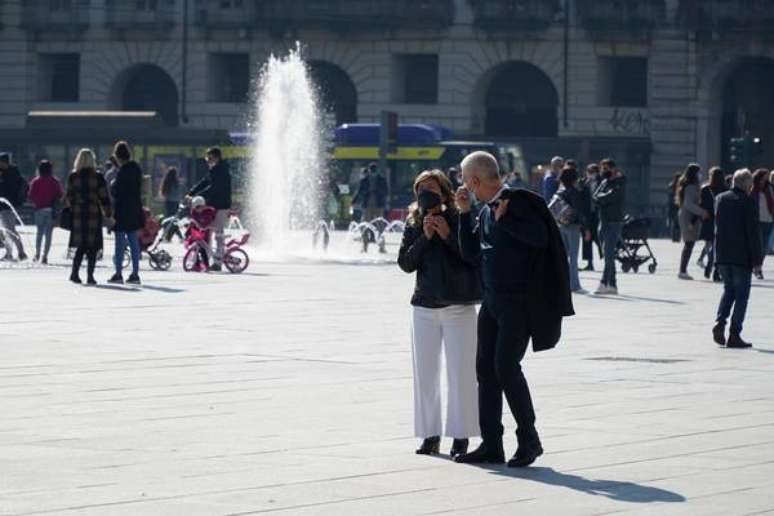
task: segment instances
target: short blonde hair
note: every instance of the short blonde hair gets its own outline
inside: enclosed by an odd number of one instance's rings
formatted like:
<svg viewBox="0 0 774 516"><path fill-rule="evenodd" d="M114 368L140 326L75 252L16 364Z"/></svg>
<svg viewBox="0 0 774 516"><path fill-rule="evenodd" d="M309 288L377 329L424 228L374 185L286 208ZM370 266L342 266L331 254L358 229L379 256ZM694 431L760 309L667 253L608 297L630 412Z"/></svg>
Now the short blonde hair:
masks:
<svg viewBox="0 0 774 516"><path fill-rule="evenodd" d="M491 181L500 179L500 174L499 165L495 157L491 154L484 151L477 151L467 155L463 160L461 164L461 168L465 177L465 169L477 175L482 179L486 179Z"/></svg>
<svg viewBox="0 0 774 516"><path fill-rule="evenodd" d="M81 148L78 152L74 161L73 168L74 171L78 171L84 169L96 169L96 160L94 152L88 148Z"/></svg>

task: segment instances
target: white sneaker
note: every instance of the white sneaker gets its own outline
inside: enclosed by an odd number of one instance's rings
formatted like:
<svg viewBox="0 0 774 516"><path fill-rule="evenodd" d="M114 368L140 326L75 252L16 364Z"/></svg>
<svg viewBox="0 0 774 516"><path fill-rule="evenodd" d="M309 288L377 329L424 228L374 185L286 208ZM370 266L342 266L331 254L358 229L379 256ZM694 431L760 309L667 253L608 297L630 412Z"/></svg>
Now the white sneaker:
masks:
<svg viewBox="0 0 774 516"><path fill-rule="evenodd" d="M687 273L679 273L678 276L679 279L684 280L693 280L693 277L691 276Z"/></svg>
<svg viewBox="0 0 774 516"><path fill-rule="evenodd" d="M609 292L609 287L606 285L600 283L598 287L593 294L597 295L601 295L608 294Z"/></svg>
<svg viewBox="0 0 774 516"><path fill-rule="evenodd" d="M573 293L580 295L584 295L588 294L588 291L582 288L577 288L579 289L573 290Z"/></svg>
<svg viewBox="0 0 774 516"><path fill-rule="evenodd" d="M606 292L610 295L618 295L618 291L617 287L614 287L608 286L608 291Z"/></svg>

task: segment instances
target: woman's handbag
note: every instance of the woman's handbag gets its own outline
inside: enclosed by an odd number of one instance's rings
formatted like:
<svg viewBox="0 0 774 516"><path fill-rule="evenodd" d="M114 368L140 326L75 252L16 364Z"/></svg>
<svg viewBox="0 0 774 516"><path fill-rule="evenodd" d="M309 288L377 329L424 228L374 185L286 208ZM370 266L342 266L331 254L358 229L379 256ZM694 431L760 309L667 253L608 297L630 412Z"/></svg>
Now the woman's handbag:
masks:
<svg viewBox="0 0 774 516"><path fill-rule="evenodd" d="M72 228L73 219L72 216L72 212L70 207L65 207L61 209L59 221L59 228L70 231Z"/></svg>

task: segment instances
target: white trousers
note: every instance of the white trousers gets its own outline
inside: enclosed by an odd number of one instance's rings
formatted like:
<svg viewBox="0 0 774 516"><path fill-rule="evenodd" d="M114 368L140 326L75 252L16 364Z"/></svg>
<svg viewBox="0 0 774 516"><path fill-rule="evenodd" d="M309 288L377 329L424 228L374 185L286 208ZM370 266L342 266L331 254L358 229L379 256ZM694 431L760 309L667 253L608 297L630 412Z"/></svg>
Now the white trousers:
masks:
<svg viewBox="0 0 774 516"><path fill-rule="evenodd" d="M475 369L477 333L477 313L474 305L454 305L446 308L434 309L413 306L412 341L414 380L415 436L422 438L445 435L453 438L462 439L479 435L477 382ZM442 349L445 354L448 391L445 434L442 427L441 388L440 375Z"/></svg>

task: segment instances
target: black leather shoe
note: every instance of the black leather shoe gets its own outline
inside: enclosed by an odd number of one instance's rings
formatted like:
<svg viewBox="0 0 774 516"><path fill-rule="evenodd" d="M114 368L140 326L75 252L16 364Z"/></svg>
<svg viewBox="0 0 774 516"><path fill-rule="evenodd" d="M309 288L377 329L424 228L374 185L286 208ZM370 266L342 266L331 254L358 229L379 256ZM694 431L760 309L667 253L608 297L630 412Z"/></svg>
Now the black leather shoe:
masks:
<svg viewBox="0 0 774 516"><path fill-rule="evenodd" d="M725 330L725 325L719 322L712 328L713 339L715 343L721 346L726 345Z"/></svg>
<svg viewBox="0 0 774 516"><path fill-rule="evenodd" d="M708 266L704 268L704 275L705 279L710 279L712 271L712 267L710 266Z"/></svg>
<svg viewBox="0 0 774 516"><path fill-rule="evenodd" d="M741 337L739 333L732 331L729 335L729 337L726 343L726 348L735 348L740 349L751 348L752 344L744 341Z"/></svg>
<svg viewBox="0 0 774 516"><path fill-rule="evenodd" d="M520 445L512 458L507 463L508 467L525 467L531 465L537 458L543 454L543 449L539 439L523 445Z"/></svg>
<svg viewBox="0 0 774 516"><path fill-rule="evenodd" d="M471 464L501 464L505 462L502 446L498 447L492 447L492 449L483 442L477 449L469 453L465 453L457 456L453 459L458 463Z"/></svg>
<svg viewBox="0 0 774 516"><path fill-rule="evenodd" d="M717 269L715 269L712 276L713 282L715 282L719 283L723 281L721 276Z"/></svg>
<svg viewBox="0 0 774 516"><path fill-rule="evenodd" d="M76 284L82 284L82 280L80 278L77 274L71 274L70 278L68 279L72 282Z"/></svg>
<svg viewBox="0 0 774 516"><path fill-rule="evenodd" d="M468 448L469 444L469 439L454 439L453 442L452 447L450 451L450 457L454 458L460 455L467 453Z"/></svg>
<svg viewBox="0 0 774 516"><path fill-rule="evenodd" d="M435 455L439 454L440 450L440 436L434 436L424 439L419 449L417 449L415 453L419 455Z"/></svg>

